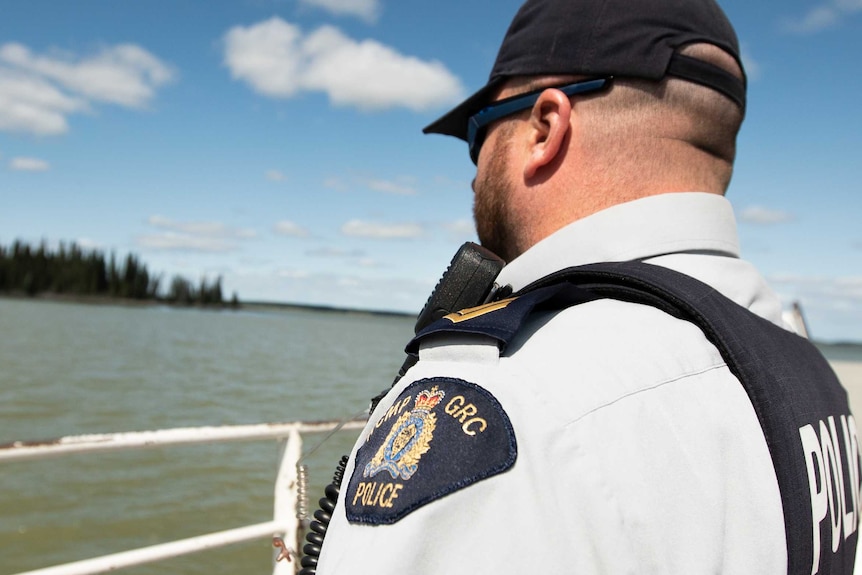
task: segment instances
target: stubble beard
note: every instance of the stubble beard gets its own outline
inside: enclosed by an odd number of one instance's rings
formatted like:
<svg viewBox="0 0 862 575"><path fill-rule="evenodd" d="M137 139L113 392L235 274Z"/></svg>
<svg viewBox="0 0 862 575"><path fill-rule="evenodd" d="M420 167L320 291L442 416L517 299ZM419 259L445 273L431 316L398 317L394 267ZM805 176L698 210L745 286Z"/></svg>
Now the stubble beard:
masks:
<svg viewBox="0 0 862 575"><path fill-rule="evenodd" d="M517 255L515 228L511 211L511 185L506 176L506 144L495 148L482 178L477 177L474 186L474 219L478 237L482 246L509 262Z"/></svg>

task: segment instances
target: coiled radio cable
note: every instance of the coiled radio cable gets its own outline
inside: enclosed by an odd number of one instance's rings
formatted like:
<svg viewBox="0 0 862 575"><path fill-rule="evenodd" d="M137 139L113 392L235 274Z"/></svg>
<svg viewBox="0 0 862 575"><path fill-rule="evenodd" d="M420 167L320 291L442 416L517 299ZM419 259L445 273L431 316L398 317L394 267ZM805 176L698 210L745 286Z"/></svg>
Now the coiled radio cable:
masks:
<svg viewBox="0 0 862 575"><path fill-rule="evenodd" d="M311 522L306 538L307 543L302 547L303 555L300 561L301 569L298 575L315 575L322 547L338 498L349 456L345 455L339 461L331 483L324 489L324 497L319 500L320 509L314 512L315 521Z"/></svg>

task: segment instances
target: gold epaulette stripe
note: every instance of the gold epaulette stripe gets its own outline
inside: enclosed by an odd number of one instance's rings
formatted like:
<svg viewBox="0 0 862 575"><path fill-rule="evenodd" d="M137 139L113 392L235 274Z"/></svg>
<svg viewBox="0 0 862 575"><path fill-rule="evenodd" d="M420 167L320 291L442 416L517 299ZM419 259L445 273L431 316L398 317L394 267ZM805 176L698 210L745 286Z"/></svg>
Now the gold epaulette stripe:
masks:
<svg viewBox="0 0 862 575"><path fill-rule="evenodd" d="M466 309L450 314L444 317L454 323L458 323L479 317L488 313L503 309L516 299L514 297L483 305Z"/></svg>

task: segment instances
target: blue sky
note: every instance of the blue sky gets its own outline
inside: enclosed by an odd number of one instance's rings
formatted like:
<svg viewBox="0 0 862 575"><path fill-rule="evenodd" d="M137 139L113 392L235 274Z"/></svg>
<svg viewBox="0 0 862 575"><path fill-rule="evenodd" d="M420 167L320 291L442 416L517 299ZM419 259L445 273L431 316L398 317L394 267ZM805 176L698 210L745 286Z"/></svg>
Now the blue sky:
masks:
<svg viewBox="0 0 862 575"><path fill-rule="evenodd" d="M76 241L86 247L139 255L151 271L191 278L222 276L225 291L246 300L267 300L418 312L458 245L473 238L470 182L474 173L464 144L452 138L422 135L420 129L484 83L518 0L439 0L432 2L369 0L63 0L0 0L0 243ZM860 188L862 137L862 0L790 0L778 3L725 0L722 4L739 33L750 81L748 115L740 138L737 168L728 196L736 205L744 256L758 265L786 302L801 300L815 338L862 340L862 192Z"/></svg>

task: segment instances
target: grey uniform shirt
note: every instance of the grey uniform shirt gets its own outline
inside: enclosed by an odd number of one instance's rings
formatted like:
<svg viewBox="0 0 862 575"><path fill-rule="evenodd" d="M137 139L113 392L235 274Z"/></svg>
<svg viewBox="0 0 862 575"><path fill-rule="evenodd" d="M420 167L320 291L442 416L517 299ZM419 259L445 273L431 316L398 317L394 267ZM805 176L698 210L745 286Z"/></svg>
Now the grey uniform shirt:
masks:
<svg viewBox="0 0 862 575"><path fill-rule="evenodd" d="M611 300L601 300L534 317L501 357L496 342L483 337L443 336L423 342L419 361L381 403L358 440L344 477L352 477L356 452L384 418L401 392L419 380L450 377L487 391L505 412L517 442L517 460L504 471L417 506L392 524L371 525L347 521L345 498L356 497L343 490L322 550L318 574L366 574L665 573L785 574L787 562L782 508L775 473L760 425L745 391L698 328L651 307ZM708 284L732 300L775 323L781 324L781 304L752 265L740 259L732 208L725 198L705 193L677 193L647 198L616 206L569 225L530 249L503 269L497 282L518 289L556 270L587 263L639 259L685 273ZM456 452L443 465L469 467L470 453ZM425 451L446 448L429 441Z"/></svg>

